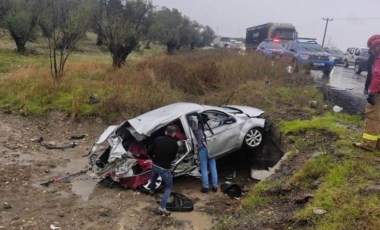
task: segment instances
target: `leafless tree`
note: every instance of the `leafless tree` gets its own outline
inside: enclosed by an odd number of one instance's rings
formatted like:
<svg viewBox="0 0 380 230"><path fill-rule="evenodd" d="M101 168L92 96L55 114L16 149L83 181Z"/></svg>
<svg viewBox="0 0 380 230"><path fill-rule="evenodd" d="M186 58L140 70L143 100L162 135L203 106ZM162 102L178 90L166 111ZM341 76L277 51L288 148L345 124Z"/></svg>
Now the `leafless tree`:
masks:
<svg viewBox="0 0 380 230"><path fill-rule="evenodd" d="M64 77L64 68L68 58L72 53L77 43L85 34L88 28L90 15L91 11L92 11L90 1L92 0L40 0L44 11L39 23L43 36L47 38L49 47L49 51L51 74L54 80L59 81Z"/></svg>

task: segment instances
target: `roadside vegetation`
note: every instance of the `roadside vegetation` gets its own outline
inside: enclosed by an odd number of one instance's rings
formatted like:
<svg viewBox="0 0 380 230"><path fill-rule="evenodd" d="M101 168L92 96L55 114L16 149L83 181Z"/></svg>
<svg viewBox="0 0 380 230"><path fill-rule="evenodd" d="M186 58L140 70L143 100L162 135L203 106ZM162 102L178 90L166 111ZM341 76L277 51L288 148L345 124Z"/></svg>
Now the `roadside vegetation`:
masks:
<svg viewBox="0 0 380 230"><path fill-rule="evenodd" d="M219 227L223 229L241 229L245 227L259 229L270 221L270 226L282 229L377 229L380 224L380 198L378 194L378 180L380 172L378 167L380 152L370 153L354 148L352 142L361 138L362 121L359 117L342 114L325 113L324 115L305 120L284 121L279 123L278 127L284 136L283 141L288 148L288 157L278 172L267 180L260 182L254 186L253 191L243 200L241 210L232 220L222 222Z"/></svg>

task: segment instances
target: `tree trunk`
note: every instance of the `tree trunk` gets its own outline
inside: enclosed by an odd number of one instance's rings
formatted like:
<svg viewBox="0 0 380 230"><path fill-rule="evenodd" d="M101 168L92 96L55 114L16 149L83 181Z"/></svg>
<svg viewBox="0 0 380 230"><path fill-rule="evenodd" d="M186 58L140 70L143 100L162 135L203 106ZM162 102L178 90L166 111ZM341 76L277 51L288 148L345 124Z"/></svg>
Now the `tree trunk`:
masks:
<svg viewBox="0 0 380 230"><path fill-rule="evenodd" d="M127 46L125 46L118 44L111 44L110 46L109 44L109 49L112 55L113 61L113 67L117 68L121 68L125 63L126 60L128 56L133 50L134 49Z"/></svg>
<svg viewBox="0 0 380 230"><path fill-rule="evenodd" d="M172 43L167 43L167 52L169 55L173 55L175 51L176 47L176 45Z"/></svg>
<svg viewBox="0 0 380 230"><path fill-rule="evenodd" d="M145 45L144 49L151 49L150 45L151 41L150 39Z"/></svg>
<svg viewBox="0 0 380 230"><path fill-rule="evenodd" d="M18 53L24 53L26 52L26 48L25 46L26 42L25 39L19 38L16 36L12 36L16 44Z"/></svg>

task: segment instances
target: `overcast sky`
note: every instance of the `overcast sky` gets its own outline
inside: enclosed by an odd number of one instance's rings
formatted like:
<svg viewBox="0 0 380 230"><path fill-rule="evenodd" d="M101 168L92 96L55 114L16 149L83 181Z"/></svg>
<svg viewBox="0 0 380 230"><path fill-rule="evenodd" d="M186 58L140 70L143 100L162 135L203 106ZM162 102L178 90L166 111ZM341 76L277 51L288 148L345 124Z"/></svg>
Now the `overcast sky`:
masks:
<svg viewBox="0 0 380 230"><path fill-rule="evenodd" d="M334 18L334 21L329 23L325 44L330 40L335 45L344 51L348 47L354 46L365 47L368 37L374 34L380 34L380 0L153 0L153 4L157 6L165 6L169 8L176 8L185 15L198 22L204 25L209 25L220 35L232 37L245 37L245 29L249 27L271 22L286 22L295 25L300 37L308 37L317 38L320 44L322 42L325 25L324 17Z"/></svg>

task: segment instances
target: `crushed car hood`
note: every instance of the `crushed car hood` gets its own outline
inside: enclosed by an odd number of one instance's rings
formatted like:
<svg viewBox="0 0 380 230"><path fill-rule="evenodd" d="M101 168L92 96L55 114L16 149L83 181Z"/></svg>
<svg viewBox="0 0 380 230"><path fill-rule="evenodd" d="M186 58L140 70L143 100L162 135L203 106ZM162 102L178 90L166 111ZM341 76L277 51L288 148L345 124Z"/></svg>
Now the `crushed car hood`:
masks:
<svg viewBox="0 0 380 230"><path fill-rule="evenodd" d="M264 113L264 111L256 108L245 106L231 105L226 106L228 107L240 110L243 113L249 116L250 117L257 117Z"/></svg>

